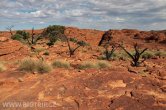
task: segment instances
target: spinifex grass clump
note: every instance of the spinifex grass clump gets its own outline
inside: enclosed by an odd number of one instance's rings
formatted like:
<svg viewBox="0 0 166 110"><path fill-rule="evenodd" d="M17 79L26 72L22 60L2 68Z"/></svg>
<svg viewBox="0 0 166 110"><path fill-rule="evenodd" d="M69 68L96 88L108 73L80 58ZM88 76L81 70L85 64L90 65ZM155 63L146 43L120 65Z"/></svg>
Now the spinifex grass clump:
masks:
<svg viewBox="0 0 166 110"><path fill-rule="evenodd" d="M155 51L155 56L162 57L166 57L166 51Z"/></svg>
<svg viewBox="0 0 166 110"><path fill-rule="evenodd" d="M110 68L111 66L109 62L105 61L100 61L96 62L96 64L97 65L99 69L106 68Z"/></svg>
<svg viewBox="0 0 166 110"><path fill-rule="evenodd" d="M151 51L147 51L142 54L142 58L147 59L149 59L155 57L155 52Z"/></svg>
<svg viewBox="0 0 166 110"><path fill-rule="evenodd" d="M105 68L109 68L112 66L108 63L110 62L104 61L100 61L94 62L90 61L86 61L78 65L78 69L100 69Z"/></svg>
<svg viewBox="0 0 166 110"><path fill-rule="evenodd" d="M42 73L46 73L50 72L52 68L51 65L50 65L47 63L41 60L36 60L28 58L23 60L22 60L19 67L19 70L29 72L35 72Z"/></svg>
<svg viewBox="0 0 166 110"><path fill-rule="evenodd" d="M62 60L55 60L52 64L54 68L70 68L70 63L68 61Z"/></svg>
<svg viewBox="0 0 166 110"><path fill-rule="evenodd" d="M121 45L120 46L129 56L132 60L132 66L136 66L137 67L138 66L146 60L147 59L145 59L141 61L140 62L141 56L147 49L148 48L142 49L144 50L139 50L138 45L136 44L134 44L134 47L135 53L133 54L128 51Z"/></svg>
<svg viewBox="0 0 166 110"><path fill-rule="evenodd" d="M80 64L79 65L78 69L93 69L91 68L97 69L98 67L95 63L88 61L86 61Z"/></svg>
<svg viewBox="0 0 166 110"><path fill-rule="evenodd" d="M4 64L0 62L0 72L7 70L6 69L5 65Z"/></svg>

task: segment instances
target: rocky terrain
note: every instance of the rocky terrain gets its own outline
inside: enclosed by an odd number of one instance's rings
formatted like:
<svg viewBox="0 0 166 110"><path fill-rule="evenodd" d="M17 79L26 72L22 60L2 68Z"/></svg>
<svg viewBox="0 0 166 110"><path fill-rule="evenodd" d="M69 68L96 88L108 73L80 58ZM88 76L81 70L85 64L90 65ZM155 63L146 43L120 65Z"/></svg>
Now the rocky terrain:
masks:
<svg viewBox="0 0 166 110"><path fill-rule="evenodd" d="M133 67L130 63L131 60L122 60L120 59L108 61L111 66L110 68L94 69L96 68L82 70L77 68L78 64L87 61L96 62L104 50L103 46L110 38L112 43L123 43L128 50L133 50L133 44L138 43L141 48L147 48L152 51L159 51L166 52L166 35L165 31L144 31L124 29L125 30L110 30L106 32L97 30L81 29L71 27L67 27L64 34L70 37L85 41L91 45L77 50L75 55L69 58L67 43L59 42L49 48L45 43L48 39L43 39L36 45L33 47L42 49L36 56L28 46L10 38L10 32L0 32L0 61L3 62L6 67L4 71L0 72L0 110L166 110L166 58L157 56L146 60L140 67ZM56 59L62 59L68 61L73 66L70 68L55 68L49 73L41 74L37 73L25 72L19 70L18 67L21 60L28 57L35 58L38 56L43 57L46 62L51 62ZM47 102L54 107L46 107L42 108L36 107L25 107L21 108L17 107L4 107L3 102ZM35 30L35 34L40 34L43 30ZM49 55L42 55L46 50L49 51ZM119 52L123 50L117 49L115 50Z"/></svg>

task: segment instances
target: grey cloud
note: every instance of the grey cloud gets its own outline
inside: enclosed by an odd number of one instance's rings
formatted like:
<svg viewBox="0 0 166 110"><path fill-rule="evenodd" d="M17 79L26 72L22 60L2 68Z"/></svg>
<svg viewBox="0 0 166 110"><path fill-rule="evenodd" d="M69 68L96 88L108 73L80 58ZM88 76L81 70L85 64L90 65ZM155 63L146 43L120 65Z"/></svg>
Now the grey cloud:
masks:
<svg viewBox="0 0 166 110"><path fill-rule="evenodd" d="M146 30L155 28L158 29L165 29L166 26L159 26L166 21L166 0L111 0L3 0L0 4L0 25L1 23L0 30L6 25L15 24L21 24L28 25L43 24L48 25L53 24L72 25L84 28L106 29L113 28L133 28L144 29Z"/></svg>

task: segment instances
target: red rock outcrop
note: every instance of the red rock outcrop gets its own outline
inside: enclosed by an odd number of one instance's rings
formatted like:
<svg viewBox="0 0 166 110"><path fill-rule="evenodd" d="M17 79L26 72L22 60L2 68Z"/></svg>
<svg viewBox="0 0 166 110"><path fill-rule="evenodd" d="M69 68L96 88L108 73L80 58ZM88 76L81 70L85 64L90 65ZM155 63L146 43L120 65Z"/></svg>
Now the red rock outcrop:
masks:
<svg viewBox="0 0 166 110"><path fill-rule="evenodd" d="M104 33L104 31L95 30L85 29L81 29L70 27L66 27L65 33L68 37L72 37L76 38L80 40L84 40L85 41L92 45L96 45L97 46L101 38Z"/></svg>
<svg viewBox="0 0 166 110"><path fill-rule="evenodd" d="M111 39L110 43L118 43L120 44L122 42L129 47L131 47L134 43L138 42L136 43L141 44L144 46L148 46L146 47L153 48L154 50L155 46L157 49L156 44L160 43L161 44L165 44L166 36L166 34L164 32L156 31L145 31L133 30L125 29L123 30L110 30L105 33L102 37L100 41L99 46L103 45L110 40L111 37Z"/></svg>

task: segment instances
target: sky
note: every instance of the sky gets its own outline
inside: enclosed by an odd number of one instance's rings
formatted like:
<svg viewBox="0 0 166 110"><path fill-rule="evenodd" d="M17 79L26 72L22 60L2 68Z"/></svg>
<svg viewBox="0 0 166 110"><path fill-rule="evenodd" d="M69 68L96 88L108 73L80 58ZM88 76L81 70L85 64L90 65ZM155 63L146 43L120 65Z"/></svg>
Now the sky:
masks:
<svg viewBox="0 0 166 110"><path fill-rule="evenodd" d="M33 27L36 29L44 28L50 25L57 25L72 26L81 28L96 29L100 30L117 29L129 29L152 30L162 30L166 29L166 0L0 0L0 30L5 30L7 26L15 25L13 29L30 29Z"/></svg>

